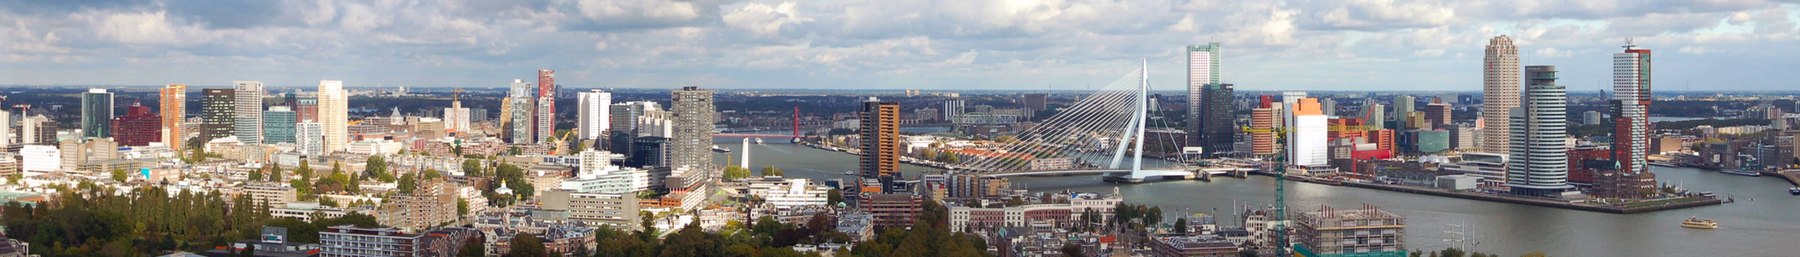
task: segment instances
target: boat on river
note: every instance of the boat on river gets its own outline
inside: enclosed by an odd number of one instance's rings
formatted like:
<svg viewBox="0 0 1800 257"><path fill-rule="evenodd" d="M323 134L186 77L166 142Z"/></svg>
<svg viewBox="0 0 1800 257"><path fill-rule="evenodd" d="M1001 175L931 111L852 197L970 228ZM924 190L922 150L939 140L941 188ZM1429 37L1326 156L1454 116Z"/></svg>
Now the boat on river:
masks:
<svg viewBox="0 0 1800 257"><path fill-rule="evenodd" d="M1681 224L1682 227L1690 228L1703 229L1716 229L1718 226L1717 222L1709 219L1705 220L1698 219L1697 217L1692 216L1688 219L1683 221Z"/></svg>
<svg viewBox="0 0 1800 257"><path fill-rule="evenodd" d="M1762 176L1758 171L1743 169L1725 169L1719 171L1722 173L1727 174L1744 176L1757 177Z"/></svg>

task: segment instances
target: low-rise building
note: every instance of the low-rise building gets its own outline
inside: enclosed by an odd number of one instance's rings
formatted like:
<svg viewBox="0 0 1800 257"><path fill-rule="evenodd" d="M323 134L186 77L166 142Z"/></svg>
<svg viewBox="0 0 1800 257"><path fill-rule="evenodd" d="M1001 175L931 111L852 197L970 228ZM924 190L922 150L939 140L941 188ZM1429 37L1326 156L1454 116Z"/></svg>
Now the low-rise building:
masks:
<svg viewBox="0 0 1800 257"><path fill-rule="evenodd" d="M1405 219L1396 214L1380 210L1366 204L1362 209L1348 210L1339 210L1324 206L1318 211L1302 213L1295 219L1297 228L1294 239L1297 244L1294 250L1307 256L1407 256L1404 241Z"/></svg>
<svg viewBox="0 0 1800 257"><path fill-rule="evenodd" d="M749 179L741 194L762 198L764 203L772 206L779 210L788 210L802 208L826 206L831 187L815 184L806 179L786 179L779 177L764 177L759 179Z"/></svg>
<svg viewBox="0 0 1800 257"><path fill-rule="evenodd" d="M628 230L636 230L640 226L639 205L636 195L632 194L618 194L574 192L569 190L555 190L547 192L540 196L540 211L558 212L562 215L552 215L558 218L581 223L592 227L607 226Z"/></svg>
<svg viewBox="0 0 1800 257"><path fill-rule="evenodd" d="M1217 236L1173 236L1169 237L1159 237L1151 240L1152 256L1161 257L1226 257L1239 256L1239 249L1236 245Z"/></svg>

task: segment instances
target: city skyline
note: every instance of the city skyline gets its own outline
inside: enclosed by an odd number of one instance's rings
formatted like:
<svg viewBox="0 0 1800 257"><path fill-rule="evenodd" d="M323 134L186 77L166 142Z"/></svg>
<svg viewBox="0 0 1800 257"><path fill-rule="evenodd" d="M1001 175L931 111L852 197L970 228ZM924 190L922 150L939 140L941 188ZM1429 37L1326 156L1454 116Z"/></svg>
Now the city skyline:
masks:
<svg viewBox="0 0 1800 257"><path fill-rule="evenodd" d="M1716 2L1586 2L1576 5L1525 3L1499 8L1490 2L1221 3L1193 2L1119 3L803 2L678 2L590 1L541 3L347 3L263 2L197 6L180 1L140 3L25 2L0 8L14 22L0 29L6 55L0 62L0 85L214 85L235 80L258 80L274 86L303 86L321 79L344 80L348 87L503 87L508 79L526 79L528 69L546 67L559 70L567 88L674 88L690 85L719 89L775 88L950 89L1083 89L1148 58L1155 90L1177 89L1182 78L1183 46L1218 41L1228 49L1223 76L1244 91L1283 90L1419 89L1480 90L1482 41L1504 34L1517 39L1521 62L1558 65L1571 92L1609 88L1610 54L1629 37L1645 48L1664 49L1658 60L1660 92L1727 87L1749 90L1784 90L1793 77L1777 70L1795 61L1778 57L1798 53L1800 4L1754 1ZM363 15L385 9L402 9L391 16ZM1306 69L1315 76L1284 76L1294 69Z"/></svg>

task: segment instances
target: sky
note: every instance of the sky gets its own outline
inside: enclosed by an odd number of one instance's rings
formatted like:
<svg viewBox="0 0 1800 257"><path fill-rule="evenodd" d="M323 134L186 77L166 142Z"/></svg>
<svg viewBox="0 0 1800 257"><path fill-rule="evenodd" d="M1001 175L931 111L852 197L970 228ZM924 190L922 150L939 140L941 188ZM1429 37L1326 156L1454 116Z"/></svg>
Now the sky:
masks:
<svg viewBox="0 0 1800 257"><path fill-rule="evenodd" d="M1480 90L1483 46L1492 36L1507 35L1515 40L1524 65L1558 65L1562 84L1573 90L1598 90L1610 86L1611 58L1630 37L1639 47L1654 50L1653 83L1658 90L1800 90L1800 28L1800 1L1718 0L1591 0L1435 1L1379 0L1303 1L1177 0L1170 1L1080 0L844 0L822 1L657 0L351 1L325 0L219 1L163 0L28 1L0 0L0 85L228 85L235 80L260 80L272 86L313 86L321 79L344 80L347 87L504 87L516 78L534 82L537 68L556 69L558 83L568 88L674 88L682 86L732 88L1077 90L1103 86L1149 62L1153 90L1180 90L1185 80L1184 45L1217 42L1223 44L1223 80L1242 90Z"/></svg>

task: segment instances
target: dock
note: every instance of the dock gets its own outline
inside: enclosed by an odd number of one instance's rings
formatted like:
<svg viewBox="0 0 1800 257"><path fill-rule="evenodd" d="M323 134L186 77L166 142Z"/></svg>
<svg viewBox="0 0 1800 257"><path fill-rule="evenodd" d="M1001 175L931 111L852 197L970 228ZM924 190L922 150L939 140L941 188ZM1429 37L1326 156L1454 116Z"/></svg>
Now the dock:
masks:
<svg viewBox="0 0 1800 257"><path fill-rule="evenodd" d="M1762 171L1763 175L1773 176L1783 178L1791 184L1795 186L1800 186L1800 169L1788 169L1790 170L1770 171Z"/></svg>

